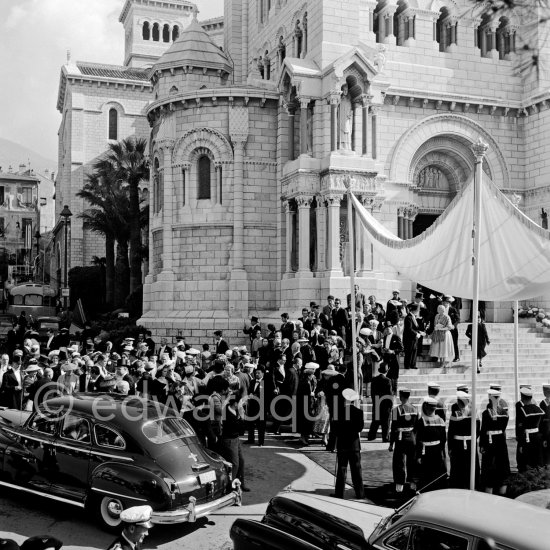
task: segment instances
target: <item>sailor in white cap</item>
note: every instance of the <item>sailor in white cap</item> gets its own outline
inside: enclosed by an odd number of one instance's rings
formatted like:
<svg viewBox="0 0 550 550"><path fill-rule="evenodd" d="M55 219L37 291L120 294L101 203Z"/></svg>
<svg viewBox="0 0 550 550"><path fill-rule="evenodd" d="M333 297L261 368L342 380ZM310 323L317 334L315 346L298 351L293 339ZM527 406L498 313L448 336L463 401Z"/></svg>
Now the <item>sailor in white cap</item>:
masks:
<svg viewBox="0 0 550 550"><path fill-rule="evenodd" d="M489 402L486 409L482 414L479 444L481 453L481 483L486 492L502 495L506 492L506 481L510 474L510 468L506 438L506 430L509 419L507 407L502 406L500 390L489 388L488 393Z"/></svg>
<svg viewBox="0 0 550 550"><path fill-rule="evenodd" d="M418 415L416 407L408 402L412 391L406 387L399 390L399 397L400 403L393 408L391 426L389 451L393 452L392 469L396 493L402 493L405 484L408 480L411 489L415 491L416 487L412 479L413 474L416 448L416 442L414 430Z"/></svg>
<svg viewBox="0 0 550 550"><path fill-rule="evenodd" d="M435 414L441 418L444 422L446 420L446 416L447 408L445 403L443 399L439 397L441 387L438 382L428 382L427 389L428 397L436 399L437 403Z"/></svg>
<svg viewBox="0 0 550 550"><path fill-rule="evenodd" d="M140 550L142 542L148 534L148 530L154 525L150 522L153 509L148 505L143 505L125 509L120 513L120 517L123 528L121 535L108 547L108 550Z"/></svg>
<svg viewBox="0 0 550 550"><path fill-rule="evenodd" d="M447 488L447 471L445 447L446 443L446 425L444 419L436 413L441 402L436 397L427 396L422 403L422 413L416 425L416 454L419 467L418 473L420 490L429 486L430 490Z"/></svg>
<svg viewBox="0 0 550 550"><path fill-rule="evenodd" d="M544 463L547 468L550 466L550 384L546 383L542 385L544 398L540 403L540 407L544 414L540 425L541 439L542 437L543 455Z"/></svg>
<svg viewBox="0 0 550 550"><path fill-rule="evenodd" d="M543 410L533 401L533 392L530 385L522 385L520 388L520 399L516 404L516 429L517 451L517 464L519 473L524 472L529 468L537 468L543 466L542 445L542 440L539 428L544 415Z"/></svg>
<svg viewBox="0 0 550 550"><path fill-rule="evenodd" d="M468 489L470 478L470 460L471 446L475 445L476 452L475 461L475 477L477 485L479 477L479 462L477 450L477 439L472 442L471 423L471 416L476 412L471 410L470 402L471 398L469 394L459 390L456 395L457 401L452 408L448 432L448 446L450 458L450 487L455 488ZM479 419L476 419L477 427L476 433L479 433Z"/></svg>
<svg viewBox="0 0 550 550"><path fill-rule="evenodd" d="M344 495L348 465L351 471L351 476L356 498L364 499L364 487L362 475L360 451L361 450L360 435L364 427L364 418L363 411L355 405L359 399L358 393L350 388L345 388L341 394L344 400L344 405L335 418L333 423L336 433L337 471L334 497L343 499Z"/></svg>

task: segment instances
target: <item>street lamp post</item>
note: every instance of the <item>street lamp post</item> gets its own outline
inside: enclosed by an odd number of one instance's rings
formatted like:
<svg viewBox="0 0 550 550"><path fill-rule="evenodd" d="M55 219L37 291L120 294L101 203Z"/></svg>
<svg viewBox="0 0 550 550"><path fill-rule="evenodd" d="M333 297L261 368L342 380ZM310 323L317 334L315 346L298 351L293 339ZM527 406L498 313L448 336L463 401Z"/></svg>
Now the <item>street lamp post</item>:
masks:
<svg viewBox="0 0 550 550"><path fill-rule="evenodd" d="M70 222L70 218L72 214L68 206L69 205L65 205L60 215L64 221L64 283L62 292L63 296L64 309L66 310L68 306L68 229Z"/></svg>
<svg viewBox="0 0 550 550"><path fill-rule="evenodd" d="M41 237L40 233L37 228L34 237L36 240L36 257L34 263L34 268L35 272L34 277L35 277L35 281L38 282L39 278L39 270L38 272L39 267L40 247L40 237Z"/></svg>

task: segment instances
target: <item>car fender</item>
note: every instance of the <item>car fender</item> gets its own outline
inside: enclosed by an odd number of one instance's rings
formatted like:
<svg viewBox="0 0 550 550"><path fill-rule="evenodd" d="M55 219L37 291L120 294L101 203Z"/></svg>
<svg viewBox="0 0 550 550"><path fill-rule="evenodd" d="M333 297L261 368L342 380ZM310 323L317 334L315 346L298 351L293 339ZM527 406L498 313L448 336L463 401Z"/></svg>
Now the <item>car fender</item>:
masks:
<svg viewBox="0 0 550 550"><path fill-rule="evenodd" d="M162 510L170 508L172 500L169 486L165 480L143 467L131 464L123 464L115 462L105 462L98 466L92 473L87 498L87 502L96 497L110 495L119 497L130 505L149 504L155 510Z"/></svg>

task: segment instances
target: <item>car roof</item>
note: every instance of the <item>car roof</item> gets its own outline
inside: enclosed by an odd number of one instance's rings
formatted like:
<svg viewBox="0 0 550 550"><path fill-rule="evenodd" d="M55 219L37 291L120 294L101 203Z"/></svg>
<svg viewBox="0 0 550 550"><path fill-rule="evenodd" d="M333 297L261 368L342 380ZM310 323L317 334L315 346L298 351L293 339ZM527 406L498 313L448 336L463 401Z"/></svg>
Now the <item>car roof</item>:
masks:
<svg viewBox="0 0 550 550"><path fill-rule="evenodd" d="M178 414L172 409L166 409L170 414L164 414L164 405L139 397L108 393L77 393L70 396L62 396L48 400L48 410L57 410L66 408L73 412L93 416L98 422L113 423L132 433L141 433L141 428L144 420L154 420L164 416L174 416ZM137 418L140 422L134 422Z"/></svg>
<svg viewBox="0 0 550 550"><path fill-rule="evenodd" d="M518 549L526 548L527 536L530 550L547 550L550 531L550 511L511 499L481 492L456 489L448 489L421 494L415 503L400 521L414 522L418 521L438 525L480 537L492 538L498 543Z"/></svg>

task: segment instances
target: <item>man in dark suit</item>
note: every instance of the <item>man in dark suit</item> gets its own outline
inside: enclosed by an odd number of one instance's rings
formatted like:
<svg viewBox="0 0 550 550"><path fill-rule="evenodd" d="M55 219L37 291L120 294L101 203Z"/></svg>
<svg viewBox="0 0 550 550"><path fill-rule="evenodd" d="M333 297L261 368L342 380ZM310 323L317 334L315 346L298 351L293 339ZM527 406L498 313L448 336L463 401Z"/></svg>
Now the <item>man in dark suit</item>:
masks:
<svg viewBox="0 0 550 550"><path fill-rule="evenodd" d="M282 323L280 329L281 334L283 339L287 339L291 342L293 339L293 332L296 330L294 322L289 321L289 317L288 313L283 313L281 316Z"/></svg>
<svg viewBox="0 0 550 550"><path fill-rule="evenodd" d="M348 325L349 321L347 311L341 307L341 303L340 299L335 299L335 307L332 311L332 324L333 328L337 333L337 335L341 337L344 342L346 342L346 329Z"/></svg>
<svg viewBox="0 0 550 550"><path fill-rule="evenodd" d="M326 450L330 452L334 452L336 445L336 421L340 410L342 406L342 391L349 387L346 377L347 365L341 365L338 370L337 374L330 376L322 388L325 393L327 406L329 410L330 418L330 430ZM327 370L334 370L334 365L327 366Z"/></svg>
<svg viewBox="0 0 550 550"><path fill-rule="evenodd" d="M383 442L389 442L389 437L390 417L393 404L393 400L392 385L390 380L387 376L387 366L382 362L378 368L379 374L373 378L371 385L371 395L373 406L371 423L368 434L368 440L375 440L380 425L382 429L382 438Z"/></svg>
<svg viewBox="0 0 550 550"><path fill-rule="evenodd" d="M408 312L404 319L403 342L405 356L404 363L404 369L417 369L416 364L418 349L418 341L424 334L420 329L417 318L419 311L417 304L411 303L408 307Z"/></svg>
<svg viewBox="0 0 550 550"><path fill-rule="evenodd" d="M394 395L397 390L397 382L399 375L399 367L398 354L403 352L403 345L401 340L397 335L393 333L392 325L391 321L386 321L382 342L382 357L384 361L388 366L388 371L387 376L392 382L392 388Z"/></svg>
<svg viewBox="0 0 550 550"><path fill-rule="evenodd" d="M255 440L255 431L257 428L258 434L258 446L262 447L264 442L266 427L265 392L264 379L264 371L262 367L258 367L254 372L254 380L250 382L250 386L249 390L246 415L248 422L248 437L247 444L254 444Z"/></svg>
<svg viewBox="0 0 550 550"><path fill-rule="evenodd" d="M158 359L162 358L163 354L167 353L171 359L173 351L171 347L167 345L167 339L163 337L162 337L160 341L160 346L158 350Z"/></svg>
<svg viewBox="0 0 550 550"><path fill-rule="evenodd" d="M387 302L386 309L386 320L391 322L392 325L396 325L399 319L399 314L402 304L399 298L400 294L398 290L394 290L392 293L392 298Z"/></svg>
<svg viewBox="0 0 550 550"><path fill-rule="evenodd" d="M359 285L354 285L355 303L355 310L364 313L367 302L365 295L362 293L360 291ZM347 307L351 310L351 294L347 294Z"/></svg>
<svg viewBox="0 0 550 550"><path fill-rule="evenodd" d="M249 336L250 340L251 345L253 343L252 342L256 336L256 332L259 330L261 334L261 325L260 325L258 317L254 316L252 316L250 320L250 325L248 328L245 323L245 325L243 329L243 333Z"/></svg>
<svg viewBox="0 0 550 550"><path fill-rule="evenodd" d="M227 350L228 352L229 348L229 347L227 343L223 338L222 330L218 330L213 333L215 334L216 339L216 343L215 354L218 355L224 355Z"/></svg>
<svg viewBox="0 0 550 550"><path fill-rule="evenodd" d="M22 354L21 350L16 350L14 353L14 359L11 366L11 369L5 372L2 381L2 395L1 404L10 409L22 409L23 393L23 385L24 375L21 370L22 360Z"/></svg>
<svg viewBox="0 0 550 550"><path fill-rule="evenodd" d="M18 343L19 343L18 338L18 325L14 325L12 329L7 332L7 343L6 341L8 356L9 354L10 360L13 356L13 353L17 347Z"/></svg>
<svg viewBox="0 0 550 550"><path fill-rule="evenodd" d="M342 391L343 404L340 409L339 417L335 424L337 439L337 471L334 497L343 499L344 495L348 464L350 468L356 499L364 499L364 488L362 476L360 450L361 452L360 435L364 427L364 416L362 410L354 404L359 401L359 395L352 388L347 388Z"/></svg>

